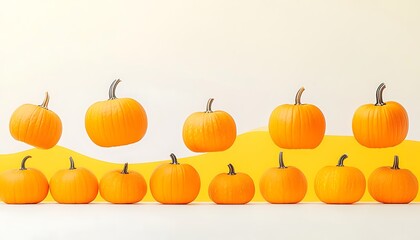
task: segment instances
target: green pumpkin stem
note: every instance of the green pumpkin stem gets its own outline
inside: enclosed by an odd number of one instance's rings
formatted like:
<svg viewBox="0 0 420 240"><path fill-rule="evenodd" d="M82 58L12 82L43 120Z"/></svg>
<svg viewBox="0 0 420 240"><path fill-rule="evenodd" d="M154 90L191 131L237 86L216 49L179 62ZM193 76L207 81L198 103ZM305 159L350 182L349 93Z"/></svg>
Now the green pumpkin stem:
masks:
<svg viewBox="0 0 420 240"><path fill-rule="evenodd" d="M121 174L129 174L128 169L128 163L125 163L122 171Z"/></svg>
<svg viewBox="0 0 420 240"><path fill-rule="evenodd" d="M109 100L116 99L117 99L116 95L115 94L116 88L119 82L120 84L121 80L119 79L117 79L113 81L109 89Z"/></svg>
<svg viewBox="0 0 420 240"><path fill-rule="evenodd" d="M394 162L392 167L390 168L396 170L400 169L399 166L399 157L398 156L394 156Z"/></svg>
<svg viewBox="0 0 420 240"><path fill-rule="evenodd" d="M76 169L75 166L73 158L70 156L69 158L70 162L70 166L69 170L75 170Z"/></svg>
<svg viewBox="0 0 420 240"><path fill-rule="evenodd" d="M170 156L172 161L171 164L179 165L177 164L179 164L175 155L176 154L171 153Z"/></svg>
<svg viewBox="0 0 420 240"><path fill-rule="evenodd" d="M206 108L206 113L212 113L213 112L211 108L212 104L214 100L214 98L210 98L207 103Z"/></svg>
<svg viewBox="0 0 420 240"><path fill-rule="evenodd" d="M236 175L234 168L232 164L229 164L227 165L229 169L228 175Z"/></svg>
<svg viewBox="0 0 420 240"><path fill-rule="evenodd" d="M284 169L287 168L284 163L283 158L283 152L280 152L279 157L279 167L280 169Z"/></svg>
<svg viewBox="0 0 420 240"><path fill-rule="evenodd" d="M301 87L298 91L295 98L295 105L301 105L301 98L302 94L305 89L304 87Z"/></svg>
<svg viewBox="0 0 420 240"><path fill-rule="evenodd" d="M25 156L21 162L21 165L20 170L27 170L27 168L25 166L26 161L28 158L32 158L32 156L28 156L30 155L26 156Z"/></svg>
<svg viewBox="0 0 420 240"><path fill-rule="evenodd" d="M343 165L345 159L349 157L347 156L349 155L345 154L341 156L339 160L337 165L335 166L340 167L344 167L344 163Z"/></svg>
<svg viewBox="0 0 420 240"><path fill-rule="evenodd" d="M382 106L387 104L383 101L383 92L386 87L384 83L381 83L378 87L376 93L376 102L375 106Z"/></svg>
<svg viewBox="0 0 420 240"><path fill-rule="evenodd" d="M43 108L48 109L48 105L50 98L48 92L46 92L46 95L41 105L38 105Z"/></svg>

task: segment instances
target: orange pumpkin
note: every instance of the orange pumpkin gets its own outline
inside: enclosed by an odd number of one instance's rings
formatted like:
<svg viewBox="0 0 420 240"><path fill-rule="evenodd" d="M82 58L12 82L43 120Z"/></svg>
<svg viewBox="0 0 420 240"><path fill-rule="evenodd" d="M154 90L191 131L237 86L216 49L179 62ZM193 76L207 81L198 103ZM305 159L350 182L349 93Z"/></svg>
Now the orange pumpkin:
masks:
<svg viewBox="0 0 420 240"><path fill-rule="evenodd" d="M403 106L396 102L391 101L387 102L383 102L383 91L386 87L384 83L381 83L377 89L376 94L376 104L367 104L360 107L355 111L352 122L352 127L354 136L361 145L371 148L383 148L396 146L402 142L406 137L408 132L409 122L407 113Z"/></svg>
<svg viewBox="0 0 420 240"><path fill-rule="evenodd" d="M232 146L236 138L236 125L234 119L226 112L218 110L219 111L212 111L211 106L214 99L210 98L207 104L207 108L205 112L197 112L190 115L185 121L183 127L183 139L186 146L193 152L208 152L223 151Z"/></svg>
<svg viewBox="0 0 420 240"><path fill-rule="evenodd" d="M173 162L169 163L165 163L156 168L152 174L150 180L150 190L155 200L163 204L187 204L193 201L199 193L200 189L200 178L198 173L191 165L178 163L176 156L172 153L170 156Z"/></svg>
<svg viewBox="0 0 420 240"><path fill-rule="evenodd" d="M254 183L252 179L248 174L242 173L236 173L232 164L228 164L229 172L219 174L211 181L208 189L208 193L211 200L217 204L245 204L252 200L254 196L255 192L255 188Z"/></svg>
<svg viewBox="0 0 420 240"><path fill-rule="evenodd" d="M416 177L410 170L406 169L399 169L399 160L398 156L395 156L394 163L392 167L381 167L375 170L370 176L368 180L368 190L370 194L376 201L384 203L400 203L398 204L408 203L414 200L417 195L418 191L418 182Z"/></svg>
<svg viewBox="0 0 420 240"><path fill-rule="evenodd" d="M146 182L142 175L135 171L128 171L128 163L125 163L123 170L116 170L109 172L103 176L100 182L99 186L100 194L104 200L113 203L125 204L126 203L135 203L141 201L145 195L147 191L147 187Z"/></svg>
<svg viewBox="0 0 420 240"><path fill-rule="evenodd" d="M147 118L146 113L142 105L135 100L130 98L117 98L115 95L115 91L118 84L121 80L117 79L111 85L109 91L109 100L97 102L90 106L87 111L85 117L85 127L88 135L93 142L99 146L104 147L111 147L131 144L137 142L142 139L146 132L147 126Z"/></svg>
<svg viewBox="0 0 420 240"><path fill-rule="evenodd" d="M360 200L365 192L366 182L365 178L363 174L358 168L345 166L344 167L343 162L348 157L345 153L339 160L337 166L327 166L321 169L317 174L314 181L315 185L315 192L319 199L323 202L331 204L349 204L354 203Z"/></svg>
<svg viewBox="0 0 420 240"><path fill-rule="evenodd" d="M1 200L9 204L33 204L41 202L45 199L48 193L49 186L48 181L43 173L37 169L25 167L26 160L32 156L27 156L22 160L20 169L15 169L3 171L0 175L0 182Z"/></svg>
<svg viewBox="0 0 420 240"><path fill-rule="evenodd" d="M295 99L295 104L283 104L274 109L269 119L269 133L274 143L281 148L292 149L312 149L317 147L322 141L325 133L326 125L324 116L320 109L314 105L310 104L301 104L301 95L305 89L302 86L297 93Z"/></svg>
<svg viewBox="0 0 420 240"><path fill-rule="evenodd" d="M53 175L50 180L50 192L54 200L59 203L72 204L84 204L89 203L95 199L97 195L98 191L98 182L96 177L92 172L85 168L75 168L74 162L71 156L70 158L70 168L66 169L60 170Z"/></svg>
<svg viewBox="0 0 420 240"><path fill-rule="evenodd" d="M260 190L263 197L267 202L284 204L291 203L297 203L301 201L305 196L307 191L307 181L305 176L298 168L291 166L285 166L283 159L283 152L280 152L279 159L279 167L271 168L266 171L263 175L260 180Z"/></svg>
<svg viewBox="0 0 420 240"><path fill-rule="evenodd" d="M52 111L48 109L49 96L48 91L42 105L25 104L16 109L10 118L9 127L10 132L13 138L38 148L47 149L54 147L58 142L62 133L62 124L58 115Z"/></svg>

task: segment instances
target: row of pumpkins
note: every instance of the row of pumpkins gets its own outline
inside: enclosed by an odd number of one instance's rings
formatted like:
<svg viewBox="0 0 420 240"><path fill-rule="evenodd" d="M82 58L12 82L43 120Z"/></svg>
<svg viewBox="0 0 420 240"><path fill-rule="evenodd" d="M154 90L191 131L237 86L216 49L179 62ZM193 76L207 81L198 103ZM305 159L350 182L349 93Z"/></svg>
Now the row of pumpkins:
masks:
<svg viewBox="0 0 420 240"><path fill-rule="evenodd" d="M136 100L129 98L117 98L114 91L121 80L113 81L109 89L109 100L97 102L88 108L85 117L85 128L88 135L95 144L102 147L113 147L131 144L137 142L142 139L146 132L147 126L147 116L143 107ZM269 131L272 139L279 147L289 149L311 149L317 147L321 142L325 133L326 125L324 116L320 109L314 105L301 103L301 98L304 88L300 88L296 95L295 104L283 104L274 109L269 119ZM384 103L382 95L386 85L381 83L376 92L377 103L364 105L357 109L354 114L352 126L355 138L361 145L371 148L382 148L396 146L404 140L408 132L408 118L406 110L399 103L391 101ZM209 99L206 112L197 112L190 115L185 121L183 128L183 139L186 146L193 152L206 152L223 151L231 147L236 138L236 124L231 115L223 111L213 111L211 107L214 99ZM57 114L48 109L49 96L47 92L45 99L41 105L25 104L19 107L11 116L9 127L10 133L15 139L39 148L48 149L56 145L61 137L62 129L62 123Z"/></svg>
<svg viewBox="0 0 420 240"><path fill-rule="evenodd" d="M22 160L20 169L7 170L0 174L0 199L4 202L10 204L21 204L38 203L44 200L49 191L56 202L61 203L81 204L93 201L99 192L103 199L112 203L135 203L141 201L147 191L146 181L140 173L128 170L128 163L125 164L123 170L115 170L104 175L99 182L94 174L86 168L76 168L73 160L70 156L70 167L55 173L48 182L45 176L41 171L31 168L26 168L25 164L30 155ZM170 154L172 161L158 166L152 174L149 183L152 195L156 201L165 204L187 204L195 200L200 190L201 185L199 173L191 165L179 163L175 155ZM359 201L365 193L366 183L364 175L358 168L345 166L343 163L348 155L342 155L336 166L327 166L319 170L314 181L315 193L322 202L333 204L349 204ZM386 203L409 203L416 197L418 190L418 182L416 176L409 170L399 168L399 158L395 156L393 167L380 167L371 174L368 180L368 190L372 197L379 202ZM282 151L279 157L279 166L267 170L260 179L259 183L261 194L268 203L299 203L304 197L307 190L307 181L304 174L297 168L290 166L285 166ZM235 172L233 165L228 164L229 172L216 175L208 187L208 193L211 200L218 204L245 204L252 200L255 192L254 180L246 173Z"/></svg>

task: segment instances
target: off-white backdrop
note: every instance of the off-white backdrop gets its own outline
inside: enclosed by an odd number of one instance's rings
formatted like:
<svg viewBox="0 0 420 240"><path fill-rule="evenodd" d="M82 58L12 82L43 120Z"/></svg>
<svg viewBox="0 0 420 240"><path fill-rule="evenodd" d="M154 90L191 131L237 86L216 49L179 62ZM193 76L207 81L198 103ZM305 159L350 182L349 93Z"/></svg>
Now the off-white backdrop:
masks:
<svg viewBox="0 0 420 240"><path fill-rule="evenodd" d="M31 148L15 140L9 135L8 124L12 112L20 105L26 103L41 104L46 90L51 94L50 108L60 116L63 123L63 133L59 145L102 160L117 162L143 162L167 159L170 152L174 152L180 157L194 155L183 144L181 132L184 119L194 111L204 111L207 98L215 98L214 109L224 109L236 119L239 134L266 125L271 112L278 104L291 103L298 88L305 85L304 102L316 104L324 112L327 122L327 135L351 135L351 120L354 110L361 104L373 102L376 88L381 81L387 83L384 100L395 100L406 106L410 119L409 139L420 140L419 80L420 76L420 1L332 1L230 0L197 1L191 0L122 1L52 1L1 1L0 6L0 153L10 153ZM123 79L117 90L117 96L134 98L144 106L149 118L149 127L145 137L139 142L130 146L108 149L98 147L91 142L84 129L84 116L88 107L96 101L107 99L108 87L115 78Z"/></svg>

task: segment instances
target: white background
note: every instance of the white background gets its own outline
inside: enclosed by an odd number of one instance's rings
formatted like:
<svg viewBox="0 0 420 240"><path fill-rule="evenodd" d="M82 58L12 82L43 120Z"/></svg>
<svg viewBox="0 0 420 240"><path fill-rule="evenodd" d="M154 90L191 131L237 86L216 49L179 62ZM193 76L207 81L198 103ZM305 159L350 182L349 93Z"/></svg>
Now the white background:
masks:
<svg viewBox="0 0 420 240"><path fill-rule="evenodd" d="M26 103L41 104L46 90L51 94L50 108L60 116L64 127L60 145L98 159L114 162L144 162L168 159L169 153L174 152L180 157L194 155L183 144L181 132L184 119L193 112L203 111L208 98L215 97L214 108L227 111L235 118L239 134L267 125L270 113L278 105L293 102L296 91L303 85L307 89L303 96L303 102L316 104L324 112L327 122L327 135L351 135L351 121L354 110L362 104L375 102L375 91L380 82L386 82L385 100L395 100L406 106L410 119L409 139L420 139L419 79L420 75L420 2L415 0L387 1L332 1L230 0L197 1L191 0L118 1L79 0L71 1L18 1L0 1L0 153L10 153L31 148L14 140L9 134L8 123L12 112L20 105ZM143 140L131 146L107 149L98 147L91 142L84 129L84 116L87 109L94 102L107 99L108 87L115 78L123 79L117 90L117 96L134 98L144 106L149 118L149 128Z"/></svg>

